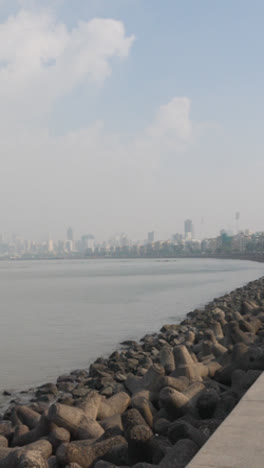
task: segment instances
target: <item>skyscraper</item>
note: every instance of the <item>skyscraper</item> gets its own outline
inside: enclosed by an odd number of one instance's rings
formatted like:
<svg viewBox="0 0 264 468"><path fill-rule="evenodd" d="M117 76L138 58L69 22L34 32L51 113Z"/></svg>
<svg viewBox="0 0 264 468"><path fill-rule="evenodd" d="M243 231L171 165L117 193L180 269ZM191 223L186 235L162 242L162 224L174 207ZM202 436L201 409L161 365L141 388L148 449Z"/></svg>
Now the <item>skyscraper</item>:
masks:
<svg viewBox="0 0 264 468"><path fill-rule="evenodd" d="M188 219L184 221L184 233L185 239L192 239L193 235L193 225L192 220Z"/></svg>
<svg viewBox="0 0 264 468"><path fill-rule="evenodd" d="M149 243L153 243L154 241L154 231L150 232L148 232L148 240L147 238L148 242Z"/></svg>
<svg viewBox="0 0 264 468"><path fill-rule="evenodd" d="M73 230L70 226L67 230L67 240L69 241L73 241Z"/></svg>

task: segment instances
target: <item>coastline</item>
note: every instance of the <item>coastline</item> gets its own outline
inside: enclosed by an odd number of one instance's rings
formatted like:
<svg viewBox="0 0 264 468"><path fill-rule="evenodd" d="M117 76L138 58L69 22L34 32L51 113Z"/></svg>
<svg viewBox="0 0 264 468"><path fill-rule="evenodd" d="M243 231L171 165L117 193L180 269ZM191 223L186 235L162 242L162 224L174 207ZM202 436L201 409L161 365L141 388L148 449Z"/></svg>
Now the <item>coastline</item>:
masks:
<svg viewBox="0 0 264 468"><path fill-rule="evenodd" d="M159 333L144 336L139 343L127 341L107 358L99 358L91 365L89 370L76 370L67 375L59 376L56 384L47 383L22 395L29 400L25 405L15 398L3 416L4 422L0 422L0 432L4 446L9 445L2 457L0 445L0 461L10 457L18 457L21 450L11 448L19 446L28 454L36 451L36 444L44 445L39 439L45 437L45 449L39 449L41 463L33 466L64 466L77 461L82 468L96 466L95 462L101 458L115 466L134 466L140 462L148 462L149 466L172 467L185 466L225 418L264 369L264 276L208 303L203 310L193 310L180 324L164 325ZM182 465L173 464L172 459L180 458L185 453ZM73 423L76 416L79 422ZM58 436L63 432L63 439Z"/></svg>
<svg viewBox="0 0 264 468"><path fill-rule="evenodd" d="M252 261L262 263L264 262L264 253L260 252L260 253L245 254L239 253L234 252L229 254L187 254L179 255L181 254L164 256L165 255L139 256L109 256L89 256L81 255L49 256L27 257L29 256L21 257L0 257L0 261L8 261L12 262L17 261L42 261L75 260L133 260L140 259L144 260L149 259L157 260L162 259L168 260L170 259L174 260L181 259L196 259L239 260Z"/></svg>

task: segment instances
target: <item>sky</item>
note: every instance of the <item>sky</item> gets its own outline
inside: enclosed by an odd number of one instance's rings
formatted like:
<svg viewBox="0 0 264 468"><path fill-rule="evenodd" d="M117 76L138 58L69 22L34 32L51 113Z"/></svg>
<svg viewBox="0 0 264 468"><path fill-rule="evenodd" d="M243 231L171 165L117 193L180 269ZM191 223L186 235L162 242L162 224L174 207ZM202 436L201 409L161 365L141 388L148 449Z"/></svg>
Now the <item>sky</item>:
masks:
<svg viewBox="0 0 264 468"><path fill-rule="evenodd" d="M263 28L264 6L263 0L198 0L0 0L0 211L1 215L0 232L19 235L25 238L43 240L49 235L55 239L65 239L67 226L73 226L76 238L91 232L99 241L125 231L133 240L146 238L148 231L154 230L158 238L165 239L177 232L182 232L185 218L193 219L196 237L215 236L222 228L235 230L235 213L240 212L240 229L264 230L264 218L262 214L264 154L263 129L264 92Z"/></svg>

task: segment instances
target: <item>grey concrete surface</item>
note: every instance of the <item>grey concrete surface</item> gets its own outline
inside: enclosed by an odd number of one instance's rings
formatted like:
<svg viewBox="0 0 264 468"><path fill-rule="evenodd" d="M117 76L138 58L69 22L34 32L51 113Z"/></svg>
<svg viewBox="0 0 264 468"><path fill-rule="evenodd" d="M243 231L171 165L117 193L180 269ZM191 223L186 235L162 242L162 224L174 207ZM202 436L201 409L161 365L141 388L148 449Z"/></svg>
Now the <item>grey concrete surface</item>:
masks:
<svg viewBox="0 0 264 468"><path fill-rule="evenodd" d="M235 408L187 466L189 468L264 468L264 372L262 374L243 397Z"/></svg>

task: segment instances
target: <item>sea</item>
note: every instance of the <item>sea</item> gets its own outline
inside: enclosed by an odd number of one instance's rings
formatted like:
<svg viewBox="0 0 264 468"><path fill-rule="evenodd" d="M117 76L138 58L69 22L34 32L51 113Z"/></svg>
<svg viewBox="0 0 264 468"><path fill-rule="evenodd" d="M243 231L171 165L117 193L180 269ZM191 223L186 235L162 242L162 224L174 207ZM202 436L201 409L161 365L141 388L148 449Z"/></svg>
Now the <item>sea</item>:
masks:
<svg viewBox="0 0 264 468"><path fill-rule="evenodd" d="M12 391L23 390L35 385L56 380L58 375L77 369L86 369L98 356L106 356L119 347L120 342L127 339L138 340L145 334L158 331L163 324L177 323L183 319L190 310L201 307L211 300L264 275L264 264L249 261L204 259L104 259L88 260L4 261L0 261L0 393L4 390Z"/></svg>

